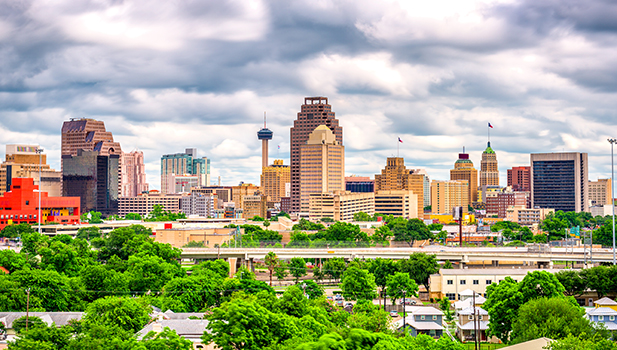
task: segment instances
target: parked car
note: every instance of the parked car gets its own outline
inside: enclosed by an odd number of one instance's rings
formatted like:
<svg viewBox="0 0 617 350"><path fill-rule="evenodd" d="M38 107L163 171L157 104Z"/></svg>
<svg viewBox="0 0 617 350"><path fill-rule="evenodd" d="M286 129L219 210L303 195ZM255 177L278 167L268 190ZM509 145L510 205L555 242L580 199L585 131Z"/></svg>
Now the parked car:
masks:
<svg viewBox="0 0 617 350"><path fill-rule="evenodd" d="M414 300L410 298L405 298L405 299L400 301L399 304L401 305L405 304L406 305L416 305L417 302Z"/></svg>
<svg viewBox="0 0 617 350"><path fill-rule="evenodd" d="M338 295L335 295L335 300L340 301L338 300L343 300L343 298L340 294L336 294Z"/></svg>
<svg viewBox="0 0 617 350"><path fill-rule="evenodd" d="M346 304L345 302L345 307L349 307L347 306L352 307L353 307L353 304L351 302L347 302Z"/></svg>
<svg viewBox="0 0 617 350"><path fill-rule="evenodd" d="M399 313L396 311L391 311L390 314L391 317L399 317Z"/></svg>

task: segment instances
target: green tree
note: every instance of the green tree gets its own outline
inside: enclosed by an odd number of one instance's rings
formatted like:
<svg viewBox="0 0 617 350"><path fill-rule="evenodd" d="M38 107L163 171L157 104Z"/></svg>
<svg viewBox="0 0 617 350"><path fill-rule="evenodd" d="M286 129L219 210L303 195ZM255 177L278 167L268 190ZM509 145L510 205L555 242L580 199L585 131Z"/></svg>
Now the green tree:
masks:
<svg viewBox="0 0 617 350"><path fill-rule="evenodd" d="M73 330L71 326L57 327L54 325L48 326L41 320L37 317L30 316L28 331L23 329L18 332L19 336L13 342L9 341L8 344L8 349L13 350L28 350L32 349L43 350L68 349L68 346L71 342L73 335ZM39 319L41 323L37 323L34 328L32 322L33 319ZM22 323L16 320L12 323L15 325L15 322ZM25 317L21 318L25 321Z"/></svg>
<svg viewBox="0 0 617 350"><path fill-rule="evenodd" d="M402 228L393 230L394 234L394 239L397 241L402 241L408 243L411 248L416 240L422 240L431 239L432 237L431 233L422 220L416 218L408 220L404 229Z"/></svg>
<svg viewBox="0 0 617 350"><path fill-rule="evenodd" d="M162 309L170 309L175 312L197 312L205 308L216 304L219 296L219 286L222 281L213 276L207 277L202 275L200 276L194 276L179 278L175 278L171 280L164 286L162 290L165 301Z"/></svg>
<svg viewBox="0 0 617 350"><path fill-rule="evenodd" d="M549 240L565 238L566 230L569 226L568 220L563 220L563 212L559 211L556 213L549 213L545 218L540 225L541 229L549 234ZM561 214L558 213L561 212Z"/></svg>
<svg viewBox="0 0 617 350"><path fill-rule="evenodd" d="M274 273L277 278L279 281L280 282L285 279L288 275L288 265L283 261L281 261L279 265L275 268Z"/></svg>
<svg viewBox="0 0 617 350"><path fill-rule="evenodd" d="M307 273L306 263L304 259L300 257L295 257L293 258L292 258L289 265L289 269L290 273L295 279L295 283L297 284L300 278L308 274Z"/></svg>
<svg viewBox="0 0 617 350"><path fill-rule="evenodd" d="M136 213L129 213L127 214L126 214L124 219L127 220L139 221L143 220L143 219L140 214Z"/></svg>
<svg viewBox="0 0 617 350"><path fill-rule="evenodd" d="M311 242L309 236L309 235L304 232L298 231L293 231L290 237L290 241L287 245L288 248L306 248L310 247Z"/></svg>
<svg viewBox="0 0 617 350"><path fill-rule="evenodd" d="M349 223L341 222L337 222L327 228L325 232L325 239L332 244L337 244L341 245L348 246L348 243L353 243L357 246L368 246L369 239L367 234L361 230L359 226Z"/></svg>
<svg viewBox="0 0 617 350"><path fill-rule="evenodd" d="M130 289L137 292L160 291L165 284L175 277L181 277L185 272L176 264L172 264L165 262L161 257L142 254L137 255L131 255L128 260L128 267L126 272L128 276Z"/></svg>
<svg viewBox="0 0 617 350"><path fill-rule="evenodd" d="M74 292L73 280L52 270L42 270L32 269L34 270L23 269L11 274L10 280L18 283L22 289L30 288L30 308L41 308L47 311L63 311L80 310L83 308L81 299L79 298L79 294Z"/></svg>
<svg viewBox="0 0 617 350"><path fill-rule="evenodd" d="M423 284L428 292L429 289L429 279L431 275L439 272L439 265L436 259L436 255L429 255L419 252L411 254L409 259L398 260L398 270L409 274L416 282L418 284Z"/></svg>
<svg viewBox="0 0 617 350"><path fill-rule="evenodd" d="M133 334L143 328L150 319L149 313L151 309L146 300L121 297L106 297L93 301L87 308L83 317L83 323L87 326L98 325L102 325L110 327L118 327L123 330Z"/></svg>
<svg viewBox="0 0 617 350"><path fill-rule="evenodd" d="M584 339L590 337L595 332L590 322L585 316L585 311L577 305L575 300L562 297L556 297L552 298L542 298L531 300L520 307L517 317L512 326L512 343L519 343L543 337L554 339L562 339L572 335L580 337Z"/></svg>
<svg viewBox="0 0 617 350"><path fill-rule="evenodd" d="M451 304L449 299L445 297L443 298L438 300L439 305L440 309L444 314L445 320L448 322L452 322L453 318L453 313L451 309Z"/></svg>
<svg viewBox="0 0 617 350"><path fill-rule="evenodd" d="M362 212L358 212L353 214L353 221L360 222L370 222L375 221L373 217L372 217L366 213Z"/></svg>
<svg viewBox="0 0 617 350"><path fill-rule="evenodd" d="M237 298L225 303L218 308L213 309L211 314L207 316L209 322L207 326L208 331L203 333L202 340L207 344L214 342L220 350L234 350L238 349L257 350L264 349L274 344L282 343L298 334L298 330L291 316L271 312L268 308L261 305L252 299Z"/></svg>
<svg viewBox="0 0 617 350"><path fill-rule="evenodd" d="M417 296L418 287L415 281L411 279L408 273L397 272L393 275L387 277L387 295L391 297L393 305L395 304L397 299L402 298L404 294L406 298L407 297Z"/></svg>
<svg viewBox="0 0 617 350"><path fill-rule="evenodd" d="M81 213L80 219L82 222L86 222L92 224L96 224L105 222L101 219L102 215L100 212L90 211L90 212L82 214Z"/></svg>
<svg viewBox="0 0 617 350"><path fill-rule="evenodd" d="M32 227L28 224L24 223L19 223L21 224L8 225L4 227L0 233L0 237L6 237L4 238L14 239L20 237L25 233L33 233L34 231Z"/></svg>
<svg viewBox="0 0 617 350"><path fill-rule="evenodd" d="M269 274L270 286L272 286L272 278L275 268L279 265L280 261L277 256L274 252L268 252L264 259L264 263L268 269L269 270Z"/></svg>
<svg viewBox="0 0 617 350"><path fill-rule="evenodd" d="M296 286L301 287L303 290L309 298L310 299L317 299L323 296L324 292L323 288L314 281L312 280L306 280Z"/></svg>
<svg viewBox="0 0 617 350"><path fill-rule="evenodd" d="M512 322L516 319L518 310L524 303L523 295L519 290L517 282L510 277L507 277L497 284L493 283L486 288L487 294L487 299L483 306L488 312L491 321L488 326L490 334L497 337L503 342L507 342L510 333L512 329Z"/></svg>
<svg viewBox="0 0 617 350"><path fill-rule="evenodd" d="M347 325L351 328L362 329L371 332L376 333L378 332L389 333L392 319L388 312L373 304L372 301L366 300L360 300L353 306L353 314L347 320Z"/></svg>
<svg viewBox="0 0 617 350"><path fill-rule="evenodd" d="M519 284L518 287L520 293L521 291L524 301L526 302L533 299L544 297L558 297L564 295L565 289L563 286L555 276L555 275L546 271L534 271L527 274Z"/></svg>
<svg viewBox="0 0 617 350"><path fill-rule="evenodd" d="M427 228L431 231L442 231L443 227L443 224L437 223L434 223L427 225Z"/></svg>
<svg viewBox="0 0 617 350"><path fill-rule="evenodd" d="M344 274L341 285L343 297L348 300L360 300L364 299L368 300L372 300L377 297L376 290L375 277L367 271L354 266L347 268Z"/></svg>
<svg viewBox="0 0 617 350"><path fill-rule="evenodd" d="M257 216L255 216L249 219L251 221L263 222L265 219L263 217Z"/></svg>
<svg viewBox="0 0 617 350"><path fill-rule="evenodd" d="M40 327L45 327L46 323L40 318L35 316L31 316L27 317L25 315L14 320L12 324L13 329L17 334L21 334L26 331L26 326L29 329Z"/></svg>
<svg viewBox="0 0 617 350"><path fill-rule="evenodd" d="M572 296L579 296L583 294L588 288L586 280L581 277L578 271L570 270L562 270L554 274L555 276L560 283L564 286L565 291L565 295Z"/></svg>
<svg viewBox="0 0 617 350"><path fill-rule="evenodd" d="M91 265L93 266L88 266L81 270L79 278L81 283L88 292L85 295L85 300L90 302L99 298L113 294L120 294L127 293L129 290L128 286L129 282L124 274L108 268L102 265Z"/></svg>
<svg viewBox="0 0 617 350"><path fill-rule="evenodd" d="M185 338L178 335L175 330L165 327L162 332L157 332L151 331L147 334L146 334L142 340L142 344L144 345L147 350L189 350L193 349L193 343L189 340Z"/></svg>
<svg viewBox="0 0 617 350"><path fill-rule="evenodd" d="M78 229L76 237L81 239L88 240L95 238L100 238L101 236L101 232L99 227L95 226L92 226L88 227L82 227Z"/></svg>
<svg viewBox="0 0 617 350"><path fill-rule="evenodd" d="M589 269L584 269L579 272L581 278L585 283L590 290L595 290L599 299L606 295L613 290L612 284L613 283L609 269L605 266L600 265Z"/></svg>
<svg viewBox="0 0 617 350"><path fill-rule="evenodd" d="M294 225L291 230L299 230L306 231L317 230L321 230L325 229L324 225L316 223L313 223L305 219L300 219L299 223Z"/></svg>
<svg viewBox="0 0 617 350"><path fill-rule="evenodd" d="M575 335L570 335L564 338L556 340L552 342L548 345L548 350L617 350L617 343L606 339L583 339Z"/></svg>
<svg viewBox="0 0 617 350"><path fill-rule="evenodd" d="M345 271L346 265L344 259L340 258L331 258L327 259L323 265L323 270L325 275L328 275L332 279L339 280Z"/></svg>
<svg viewBox="0 0 617 350"><path fill-rule="evenodd" d="M446 260L442 267L444 269L453 269L453 266L451 262L449 261L451 260Z"/></svg>
<svg viewBox="0 0 617 350"><path fill-rule="evenodd" d="M390 244L390 240L393 236L393 234L389 227L384 225L377 228L371 237L371 239L375 244L379 244L383 246L389 246Z"/></svg>
<svg viewBox="0 0 617 350"><path fill-rule="evenodd" d="M32 267L25 254L18 253L10 249L4 249L0 251L0 266L1 266L9 270L10 273L12 273L22 269Z"/></svg>
<svg viewBox="0 0 617 350"><path fill-rule="evenodd" d="M386 295L384 292L387 282L388 276L393 275L397 270L396 265L393 260L380 258L379 257L373 260L372 260L368 268L369 272L374 275L376 285L382 289L380 294L384 299L384 308Z"/></svg>

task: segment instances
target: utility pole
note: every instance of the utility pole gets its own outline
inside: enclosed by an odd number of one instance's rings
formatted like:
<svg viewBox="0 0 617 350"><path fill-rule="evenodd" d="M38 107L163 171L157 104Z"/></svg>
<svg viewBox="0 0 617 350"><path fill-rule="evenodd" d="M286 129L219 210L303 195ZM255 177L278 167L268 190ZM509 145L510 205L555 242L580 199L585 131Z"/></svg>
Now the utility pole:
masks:
<svg viewBox="0 0 617 350"><path fill-rule="evenodd" d="M28 331L29 315L29 304L30 292L30 288L28 288L26 289L27 297L27 304L26 321L26 331Z"/></svg>
<svg viewBox="0 0 617 350"><path fill-rule="evenodd" d="M474 328L474 348L475 350L479 350L478 347L478 329L476 325L477 318L476 311L476 307L475 296L476 292L474 291L473 290L472 297L472 309Z"/></svg>
<svg viewBox="0 0 617 350"><path fill-rule="evenodd" d="M405 336L406 334L406 296L406 290L402 290L403 296L403 332Z"/></svg>
<svg viewBox="0 0 617 350"><path fill-rule="evenodd" d="M39 147L40 148L37 148L36 152L39 153L39 174L38 205L38 218L37 216L38 222L38 233L41 234L41 200L42 180L41 173L43 172L41 171L42 165L42 155L43 149Z"/></svg>
<svg viewBox="0 0 617 350"><path fill-rule="evenodd" d="M615 210L614 187L614 168L613 151L613 147L616 142L617 144L617 139L608 139L608 142L611 143L611 194L612 216L612 233L613 255L613 265L617 265L616 250L615 226Z"/></svg>

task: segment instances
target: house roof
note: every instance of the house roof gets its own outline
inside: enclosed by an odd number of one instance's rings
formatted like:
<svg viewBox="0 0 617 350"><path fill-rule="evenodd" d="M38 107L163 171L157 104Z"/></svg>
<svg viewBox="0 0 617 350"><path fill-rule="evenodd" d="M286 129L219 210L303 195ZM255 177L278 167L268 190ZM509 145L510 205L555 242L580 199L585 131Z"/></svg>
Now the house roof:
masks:
<svg viewBox="0 0 617 350"><path fill-rule="evenodd" d="M440 269L438 275L495 275L524 276L528 274L526 273L537 271L545 271L553 273L560 271L557 269L529 269L489 268L486 269Z"/></svg>
<svg viewBox="0 0 617 350"><path fill-rule="evenodd" d="M42 319L46 324L50 325L54 323L58 326L63 326L68 324L71 319L79 320L83 317L83 312L30 312L28 316L34 317L38 317ZM26 316L26 312L0 312L0 319L5 325L7 329L13 328L12 325L14 320Z"/></svg>
<svg viewBox="0 0 617 350"><path fill-rule="evenodd" d="M412 314L413 315L443 315L443 312L440 310L430 306L406 306L405 311Z"/></svg>
<svg viewBox="0 0 617 350"><path fill-rule="evenodd" d="M474 330L474 322L471 321L462 325L457 322L456 324L457 328L464 330ZM480 321L479 324L479 329L482 330L487 330L489 322L487 321Z"/></svg>
<svg viewBox="0 0 617 350"><path fill-rule="evenodd" d="M588 316L597 316L601 315L606 316L611 316L611 315L615 316L617 315L617 311L611 308L607 307L597 307L599 308L594 308L586 309L586 312Z"/></svg>
<svg viewBox="0 0 617 350"><path fill-rule="evenodd" d="M476 308L470 307L466 307L468 308L463 309L457 313L460 315L470 315L478 313L480 315L488 315L488 312L480 307L474 307Z"/></svg>
<svg viewBox="0 0 617 350"><path fill-rule="evenodd" d="M607 306L613 306L617 305L617 302L607 297L604 297L594 302L594 304L598 305Z"/></svg>
<svg viewBox="0 0 617 350"><path fill-rule="evenodd" d="M473 299L474 298L469 298L464 300L460 300L456 302L454 302L454 309L459 310L472 307ZM475 298L476 305L481 305L485 303L487 299L481 296L479 296Z"/></svg>
<svg viewBox="0 0 617 350"><path fill-rule="evenodd" d="M544 350L547 345L554 340L547 338L543 337L537 339L525 342L502 348L501 350Z"/></svg>
<svg viewBox="0 0 617 350"><path fill-rule="evenodd" d="M406 318L405 320L407 325L417 330L443 330L443 326L437 323L432 321L420 322L413 321L413 318ZM401 329L403 326L403 318L393 323L394 329Z"/></svg>
<svg viewBox="0 0 617 350"><path fill-rule="evenodd" d="M200 339L206 329L209 321L201 319L197 320L189 319L184 319L180 320L176 319L177 320L162 320L153 322L147 325L137 333L137 337L141 340L145 335L154 330L155 323L161 324L161 329L168 328L175 330L178 335L192 341L201 341Z"/></svg>
<svg viewBox="0 0 617 350"><path fill-rule="evenodd" d="M470 289L465 289L458 294L461 296L466 296L473 297L474 293L475 293L476 296L479 296L481 294Z"/></svg>

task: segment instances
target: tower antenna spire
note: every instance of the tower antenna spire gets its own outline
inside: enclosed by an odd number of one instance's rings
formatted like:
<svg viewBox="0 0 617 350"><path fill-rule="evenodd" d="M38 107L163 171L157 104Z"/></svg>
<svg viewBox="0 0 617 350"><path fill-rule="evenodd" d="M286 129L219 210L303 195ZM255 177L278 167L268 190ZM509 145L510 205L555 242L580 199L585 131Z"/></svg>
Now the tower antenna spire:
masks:
<svg viewBox="0 0 617 350"><path fill-rule="evenodd" d="M266 111L264 111L264 128L266 128Z"/></svg>

